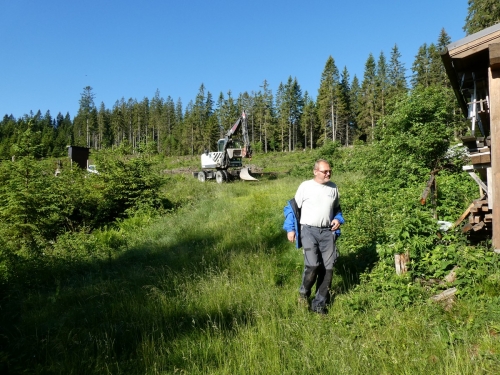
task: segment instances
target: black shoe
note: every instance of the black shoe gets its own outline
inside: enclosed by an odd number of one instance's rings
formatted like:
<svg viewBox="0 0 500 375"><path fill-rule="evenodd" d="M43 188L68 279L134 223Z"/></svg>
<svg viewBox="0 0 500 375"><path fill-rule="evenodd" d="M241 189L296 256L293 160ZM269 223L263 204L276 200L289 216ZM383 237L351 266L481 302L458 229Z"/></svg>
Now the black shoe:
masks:
<svg viewBox="0 0 500 375"><path fill-rule="evenodd" d="M325 315L327 314L327 310L326 307L317 307L313 309L312 310L312 311L320 315Z"/></svg>

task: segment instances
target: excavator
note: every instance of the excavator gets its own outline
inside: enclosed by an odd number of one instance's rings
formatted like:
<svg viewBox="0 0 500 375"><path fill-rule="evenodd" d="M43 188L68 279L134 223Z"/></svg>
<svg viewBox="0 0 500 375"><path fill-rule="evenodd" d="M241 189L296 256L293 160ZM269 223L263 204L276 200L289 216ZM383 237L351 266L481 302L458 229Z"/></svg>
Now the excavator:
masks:
<svg viewBox="0 0 500 375"><path fill-rule="evenodd" d="M247 181L256 181L257 179L251 176L248 167L243 167L242 158L251 158L252 152L248 135L247 118L246 112L244 110L241 116L227 132L223 138L218 140L217 147L218 151L210 152L207 149L201 156L201 164L202 170L198 172L193 172L193 176L201 182L214 178L219 183L227 182L237 178ZM233 135L241 128L243 140L233 139Z"/></svg>

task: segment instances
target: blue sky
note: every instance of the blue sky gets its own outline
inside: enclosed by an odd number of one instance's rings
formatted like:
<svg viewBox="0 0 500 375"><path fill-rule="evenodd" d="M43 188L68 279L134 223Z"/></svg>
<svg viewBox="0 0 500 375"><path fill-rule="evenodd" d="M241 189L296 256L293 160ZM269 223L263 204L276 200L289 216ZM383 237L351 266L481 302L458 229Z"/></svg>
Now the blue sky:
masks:
<svg viewBox="0 0 500 375"><path fill-rule="evenodd" d="M327 59L331 55L340 71L346 66L352 79L355 74L362 80L365 62L371 52L377 60L381 51L389 59L392 47L397 44L409 76L414 58L422 44L436 43L440 32L443 27L454 42L466 36L463 29L467 12L467 0L353 0L349 1L329 0L267 0L241 1L219 0L206 1L196 0L97 1L51 0L0 0L1 19L0 26L0 115L8 114L18 118L25 114L50 111L52 116L69 113L72 118L76 115L83 87L92 86L97 107L102 101L108 109L118 100L152 98L158 88L161 97L171 96L176 102L179 97L185 107L196 96L202 83L216 100L221 92L226 96L230 90L234 97L243 92L257 92L265 79L274 93L281 82L285 83L289 76L295 77L303 90L315 97L319 86L320 77Z"/></svg>

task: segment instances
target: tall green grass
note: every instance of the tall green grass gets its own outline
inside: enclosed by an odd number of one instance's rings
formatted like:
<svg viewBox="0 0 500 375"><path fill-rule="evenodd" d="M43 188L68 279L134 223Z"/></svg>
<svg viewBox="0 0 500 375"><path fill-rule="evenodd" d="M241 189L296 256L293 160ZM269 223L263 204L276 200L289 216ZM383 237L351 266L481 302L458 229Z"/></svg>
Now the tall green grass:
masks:
<svg viewBox="0 0 500 375"><path fill-rule="evenodd" d="M327 316L315 315L298 305L297 300L302 268L302 254L290 244L281 228L283 205L294 193L302 177L285 177L253 183L239 182L219 185L212 181L202 184L191 177L176 176L170 191L179 195L180 208L159 218L138 223L122 222L112 235L99 234L110 243L121 243L110 250L107 258L97 259L86 267L74 266L72 275L29 289L13 289L3 298L1 315L2 333L0 356L2 369L9 373L72 374L430 374L494 374L500 366L500 316L497 297L459 300L450 310L429 301L422 289L420 298L409 304L399 300L398 295L373 286L350 264L367 261L359 250L365 248L352 242L356 229L347 223L339 244L341 254L333 285L336 294ZM363 177L355 174L338 174L334 177L343 195L352 191ZM346 196L346 203L351 209L356 207ZM391 269L378 269L378 272L394 273Z"/></svg>

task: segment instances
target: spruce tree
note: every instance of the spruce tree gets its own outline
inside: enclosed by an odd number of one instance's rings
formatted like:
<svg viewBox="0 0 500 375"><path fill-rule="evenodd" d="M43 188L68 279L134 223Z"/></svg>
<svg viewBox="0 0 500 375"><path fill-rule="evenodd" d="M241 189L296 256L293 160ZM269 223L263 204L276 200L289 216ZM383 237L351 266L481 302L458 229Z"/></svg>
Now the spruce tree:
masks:
<svg viewBox="0 0 500 375"><path fill-rule="evenodd" d="M391 51L390 61L389 61L387 74L389 86L388 101L389 101L394 97L402 93L406 93L407 91L406 70L404 65L401 61L401 54L399 51L397 44L395 44Z"/></svg>
<svg viewBox="0 0 500 375"><path fill-rule="evenodd" d="M441 54L445 49L451 42L451 37L447 33L444 28L442 28L439 35L437 43L438 54L435 57L437 61L432 63L438 66L438 83L450 88L451 88L451 85L445 69L443 62L442 64Z"/></svg>
<svg viewBox="0 0 500 375"><path fill-rule="evenodd" d="M74 132L75 130L74 138L77 146L81 146L90 147L90 139L91 131L94 129L95 125L93 122L95 120L95 116L92 115L93 110L95 110L94 98L96 97L91 86L85 86L81 95L79 102L80 106L77 114L74 120Z"/></svg>
<svg viewBox="0 0 500 375"><path fill-rule="evenodd" d="M288 104L286 98L286 94L285 85L280 81L276 94L276 108L278 116L277 121L279 130L278 139L281 143L281 147L280 151L283 152L285 149L285 130L287 126L287 116L289 111Z"/></svg>
<svg viewBox="0 0 500 375"><path fill-rule="evenodd" d="M257 134L256 138L260 146L262 152L268 153L269 139L272 133L272 126L274 117L273 96L267 80L264 80L260 90L254 95L254 114L256 125L256 130Z"/></svg>
<svg viewBox="0 0 500 375"><path fill-rule="evenodd" d="M337 96L336 97L339 81L339 73L332 56L329 56L326 63L320 79L320 86L318 90L317 104L318 116L322 126L325 130L325 142L327 138L327 129L331 127L332 140L335 140L336 118L335 119L336 114Z"/></svg>
<svg viewBox="0 0 500 375"><path fill-rule="evenodd" d="M100 149L110 147L113 143L111 127L110 118L110 112L105 106L104 102L101 102L97 116L97 124L98 128L97 143L96 148Z"/></svg>
<svg viewBox="0 0 500 375"><path fill-rule="evenodd" d="M359 119L361 115L361 88L357 76L355 75L352 80L350 87L349 93L350 111L350 117L352 122L351 124L352 132L356 131L358 137L361 135L359 131L358 124Z"/></svg>
<svg viewBox="0 0 500 375"><path fill-rule="evenodd" d="M428 48L425 42L419 49L412 66L412 70L413 74L411 79L412 87L415 88L418 86L428 87L430 84L430 74L429 76L430 62Z"/></svg>
<svg viewBox="0 0 500 375"><path fill-rule="evenodd" d="M378 116L384 116L386 112L387 99L389 88L388 66L387 65L385 56L382 50L379 56L377 63L376 78L376 111Z"/></svg>
<svg viewBox="0 0 500 375"><path fill-rule="evenodd" d="M494 25L500 22L500 2L497 0L468 0L468 12L463 29L466 33L468 35L475 33L483 29Z"/></svg>
<svg viewBox="0 0 500 375"><path fill-rule="evenodd" d="M376 64L373 55L370 53L365 65L363 80L361 86L361 93L360 97L361 109L358 119L358 125L367 138L369 135L372 140L374 139L374 132L377 119L376 106L376 92L377 94L376 85Z"/></svg>
<svg viewBox="0 0 500 375"><path fill-rule="evenodd" d="M339 132L339 140L347 146L351 141L352 135L350 129L352 121L351 108L351 96L350 92L349 75L347 68L345 66L341 74L341 78L339 86L338 116L339 122L338 120L339 126L338 128Z"/></svg>
<svg viewBox="0 0 500 375"><path fill-rule="evenodd" d="M174 135L177 128L179 124L177 120L175 103L172 98L168 96L163 104L160 116L161 120L157 127L157 132L158 152L161 152L160 143L163 137L166 141L166 145L165 143L166 151L165 149L167 155L173 155L177 143L176 139ZM163 125L158 127L160 124Z"/></svg>
<svg viewBox="0 0 500 375"><path fill-rule="evenodd" d="M304 148L308 147L312 150L314 146L314 141L318 136L317 131L319 127L319 122L317 117L317 113L316 106L314 101L309 95L307 91L305 91L303 100L304 102L303 113L301 119L301 125L304 136Z"/></svg>
<svg viewBox="0 0 500 375"><path fill-rule="evenodd" d="M283 113L287 120L288 124L289 151L294 150L298 141L297 139L298 137L299 123L303 108L303 103L302 92L299 84L296 78L292 79L290 75L287 82L284 88L285 90L285 96L284 98L286 103L285 108L288 109L288 113Z"/></svg>

